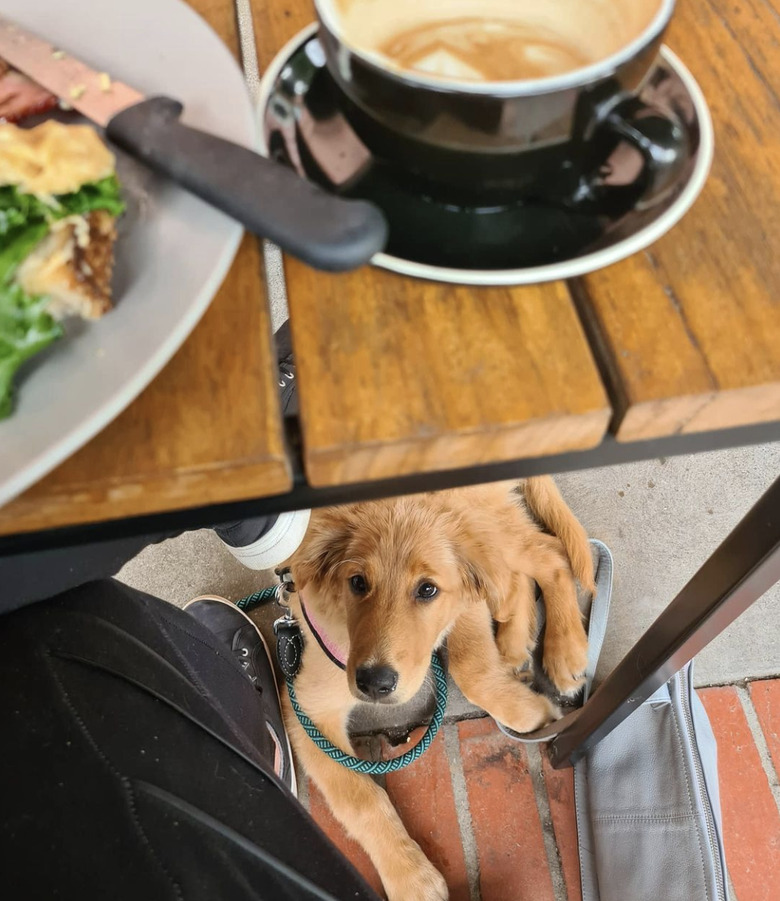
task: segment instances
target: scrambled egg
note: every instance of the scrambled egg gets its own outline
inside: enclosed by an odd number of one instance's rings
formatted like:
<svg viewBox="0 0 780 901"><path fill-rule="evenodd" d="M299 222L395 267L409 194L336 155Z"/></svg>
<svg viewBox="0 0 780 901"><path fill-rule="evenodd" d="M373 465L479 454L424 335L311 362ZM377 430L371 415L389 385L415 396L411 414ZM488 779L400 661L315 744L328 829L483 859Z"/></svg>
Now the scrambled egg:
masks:
<svg viewBox="0 0 780 901"><path fill-rule="evenodd" d="M13 184L22 192L38 195L42 200L48 196L78 191L86 183L100 180L114 173L114 157L92 127L84 125L65 125L50 119L32 129L23 129L9 123L0 123L0 185Z"/></svg>

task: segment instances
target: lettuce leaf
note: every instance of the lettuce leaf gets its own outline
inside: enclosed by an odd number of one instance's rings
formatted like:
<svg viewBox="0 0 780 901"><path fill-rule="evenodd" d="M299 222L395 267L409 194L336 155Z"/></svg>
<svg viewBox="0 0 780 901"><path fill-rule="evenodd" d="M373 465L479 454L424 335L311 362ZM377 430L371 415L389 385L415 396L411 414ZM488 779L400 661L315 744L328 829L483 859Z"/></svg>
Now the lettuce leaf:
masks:
<svg viewBox="0 0 780 901"><path fill-rule="evenodd" d="M26 225L29 221L44 217L37 212L37 206L41 203L34 196L21 194L14 186L2 186L0 190L0 238L13 231Z"/></svg>
<svg viewBox="0 0 780 901"><path fill-rule="evenodd" d="M101 180L85 184L78 192L57 196L56 200L62 209L54 213L54 218L61 218L66 215L79 214L85 214L91 211L100 209L105 210L115 216L119 216L125 210L125 205L121 198L119 183L116 176L112 174Z"/></svg>
<svg viewBox="0 0 780 901"><path fill-rule="evenodd" d="M18 228L37 222L46 222L57 217L55 209L51 208L34 195L22 193L17 187L10 185L0 186L0 236L4 236Z"/></svg>
<svg viewBox="0 0 780 901"><path fill-rule="evenodd" d="M0 419L7 417L13 411L13 379L20 366L27 360L42 350L62 335L62 327L44 310L49 298L28 296L17 284L0 285Z"/></svg>
<svg viewBox="0 0 780 901"><path fill-rule="evenodd" d="M121 198L119 182L113 174L101 180L83 185L79 191L55 196L49 204L34 195L21 192L17 187L9 185L0 187L0 236L4 236L15 229L33 222L48 222L76 214L85 214L94 210L102 209L118 217L124 210L125 206Z"/></svg>
<svg viewBox="0 0 780 901"><path fill-rule="evenodd" d="M48 222L33 221L29 224L13 229L0 239L0 287L11 279L17 267L33 249L46 235L49 229Z"/></svg>

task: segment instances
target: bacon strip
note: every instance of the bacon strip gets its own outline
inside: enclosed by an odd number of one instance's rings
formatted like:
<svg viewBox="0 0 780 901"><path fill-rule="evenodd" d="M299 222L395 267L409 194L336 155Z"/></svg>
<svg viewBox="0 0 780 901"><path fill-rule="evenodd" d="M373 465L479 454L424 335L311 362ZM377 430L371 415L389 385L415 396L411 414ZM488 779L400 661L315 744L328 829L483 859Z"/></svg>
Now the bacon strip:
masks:
<svg viewBox="0 0 780 901"><path fill-rule="evenodd" d="M16 122L26 117L45 112L53 108L57 103L56 97L23 74L10 68L4 60L0 59L0 122Z"/></svg>

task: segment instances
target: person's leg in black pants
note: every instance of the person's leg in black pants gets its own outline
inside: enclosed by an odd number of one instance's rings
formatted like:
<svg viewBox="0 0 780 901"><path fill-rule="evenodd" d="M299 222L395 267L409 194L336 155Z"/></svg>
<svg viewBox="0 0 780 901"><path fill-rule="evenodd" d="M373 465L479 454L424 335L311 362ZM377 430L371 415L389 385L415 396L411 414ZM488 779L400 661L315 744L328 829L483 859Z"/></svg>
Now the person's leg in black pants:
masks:
<svg viewBox="0 0 780 901"><path fill-rule="evenodd" d="M274 693L257 691L227 646L188 613L112 581L91 583L49 600L0 617L0 877L4 896L16 899L171 899L217 901L240 899L376 899L373 892L322 834L297 801L274 775L272 742L266 728L268 705L278 703Z"/></svg>

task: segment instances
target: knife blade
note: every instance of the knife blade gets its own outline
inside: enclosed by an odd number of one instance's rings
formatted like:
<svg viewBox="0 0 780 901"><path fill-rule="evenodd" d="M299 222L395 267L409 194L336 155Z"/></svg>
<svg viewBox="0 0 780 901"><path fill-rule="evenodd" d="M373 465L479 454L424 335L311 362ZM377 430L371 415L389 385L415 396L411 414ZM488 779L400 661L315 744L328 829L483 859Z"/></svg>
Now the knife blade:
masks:
<svg viewBox="0 0 780 901"><path fill-rule="evenodd" d="M96 71L49 42L32 34L0 15L0 58L26 74L57 97L104 128L115 114L126 108L144 100L144 95L119 81L112 80L108 74Z"/></svg>
<svg viewBox="0 0 780 901"><path fill-rule="evenodd" d="M385 246L388 226L381 211L368 201L342 199L299 177L293 170L241 146L181 123L182 103L164 96L148 98L129 86L89 67L76 57L0 15L0 57L103 128L110 140L151 168L163 174L242 223L249 231L268 239L315 268L340 272L364 265Z"/></svg>

